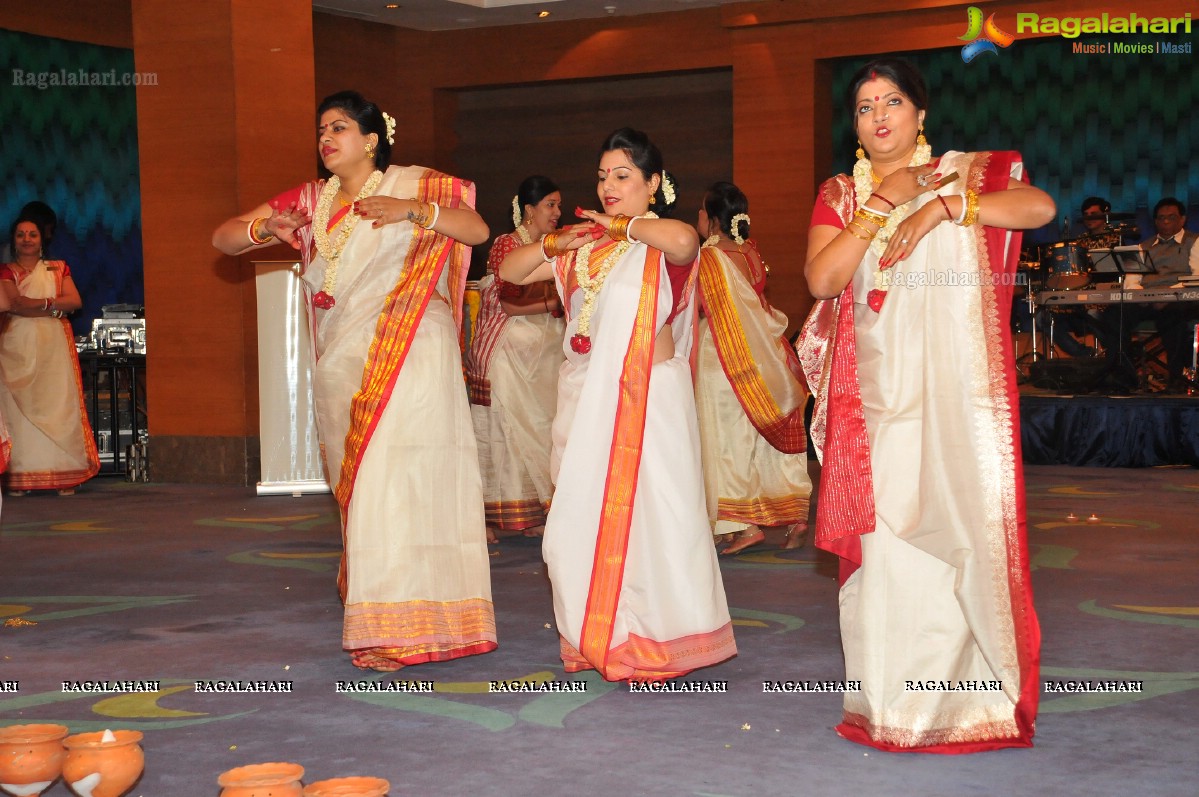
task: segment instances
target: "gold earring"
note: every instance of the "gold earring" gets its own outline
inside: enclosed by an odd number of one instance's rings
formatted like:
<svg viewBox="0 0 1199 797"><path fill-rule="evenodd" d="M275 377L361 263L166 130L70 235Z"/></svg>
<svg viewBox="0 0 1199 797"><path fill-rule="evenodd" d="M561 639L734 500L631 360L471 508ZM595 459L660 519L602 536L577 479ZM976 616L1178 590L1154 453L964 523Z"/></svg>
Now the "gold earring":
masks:
<svg viewBox="0 0 1199 797"><path fill-rule="evenodd" d="M862 147L860 140L859 139L857 149L855 154L858 160L864 159L866 155Z"/></svg>
<svg viewBox="0 0 1199 797"><path fill-rule="evenodd" d="M923 126L922 122L919 129L918 136L916 142L918 146L927 146L927 140L923 133Z"/></svg>
<svg viewBox="0 0 1199 797"><path fill-rule="evenodd" d="M373 144L367 143L365 150L366 156L369 158L373 158L375 154L375 148Z"/></svg>

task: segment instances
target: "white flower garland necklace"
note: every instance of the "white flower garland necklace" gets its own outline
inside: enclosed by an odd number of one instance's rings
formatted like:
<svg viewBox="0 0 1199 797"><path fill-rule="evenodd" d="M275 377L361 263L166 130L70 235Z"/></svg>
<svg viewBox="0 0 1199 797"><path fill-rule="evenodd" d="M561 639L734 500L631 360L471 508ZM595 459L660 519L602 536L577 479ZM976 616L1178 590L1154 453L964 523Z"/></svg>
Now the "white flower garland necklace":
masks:
<svg viewBox="0 0 1199 797"><path fill-rule="evenodd" d="M577 317L577 337L586 340L586 350L590 349L589 336L589 326L599 294L609 274L619 260L631 246L631 241L618 241L612 252L607 255L601 263L594 278L590 276L590 259L597 241L589 241L577 250L575 265L576 282L583 293L583 302ZM657 213L647 212L638 218L658 218ZM576 344L572 338L572 348Z"/></svg>
<svg viewBox="0 0 1199 797"><path fill-rule="evenodd" d="M871 242L870 247L877 255L881 256L899 224L911 210L911 201L893 208L883 228L879 230ZM870 160L864 157L857 160L853 172L857 207L861 208L875 190L873 178L873 168ZM918 144L908 167L923 166L931 161L931 146L927 144Z"/></svg>
<svg viewBox="0 0 1199 797"><path fill-rule="evenodd" d="M329 303L327 309L332 306L340 257L351 233L361 219L352 209L342 219L336 242L331 241L328 232L328 227L333 200L341 186L340 178L334 174L325 184L318 199L312 221L315 245L318 251L327 262L321 293ZM383 172L375 169L367 179L352 202L357 202L366 197L373 195L382 180Z"/></svg>
<svg viewBox="0 0 1199 797"><path fill-rule="evenodd" d="M522 224L518 223L515 228L515 233L522 243L526 245L531 244L533 241L532 237L527 228Z"/></svg>

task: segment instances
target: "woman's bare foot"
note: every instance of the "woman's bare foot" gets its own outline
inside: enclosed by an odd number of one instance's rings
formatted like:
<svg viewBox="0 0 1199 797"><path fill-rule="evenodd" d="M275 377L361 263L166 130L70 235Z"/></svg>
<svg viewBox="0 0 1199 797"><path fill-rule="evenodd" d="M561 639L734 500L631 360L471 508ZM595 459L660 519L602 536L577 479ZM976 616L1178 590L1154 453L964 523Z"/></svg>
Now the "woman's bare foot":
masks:
<svg viewBox="0 0 1199 797"><path fill-rule="evenodd" d="M537 526L523 529L523 536L531 538L535 538L542 537L544 532L544 525Z"/></svg>
<svg viewBox="0 0 1199 797"><path fill-rule="evenodd" d="M720 555L728 556L735 555L743 551L748 548L761 543L765 540L765 534L756 526L749 526L737 535L733 543L724 549Z"/></svg>
<svg viewBox="0 0 1199 797"><path fill-rule="evenodd" d="M486 527L486 536L488 544L498 544L499 541L497 536L494 531L491 527Z"/></svg>
<svg viewBox="0 0 1199 797"><path fill-rule="evenodd" d="M792 550L802 548L806 541L808 527L806 522L799 522L789 526L785 534L783 543L780 547L784 550Z"/></svg>

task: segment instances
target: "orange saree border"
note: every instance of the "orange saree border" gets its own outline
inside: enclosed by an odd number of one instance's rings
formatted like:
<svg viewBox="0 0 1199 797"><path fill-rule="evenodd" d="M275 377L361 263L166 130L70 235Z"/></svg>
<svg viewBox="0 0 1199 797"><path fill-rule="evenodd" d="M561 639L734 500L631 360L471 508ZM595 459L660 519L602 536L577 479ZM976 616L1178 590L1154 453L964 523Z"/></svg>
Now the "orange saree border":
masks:
<svg viewBox="0 0 1199 797"><path fill-rule="evenodd" d="M399 603L360 603L346 606L343 630L343 649L350 651L369 651L374 657L405 665L447 660L496 650L496 633L492 603L482 598L473 598L459 601L443 602L416 600ZM401 636L410 643L398 646L388 644Z"/></svg>
<svg viewBox="0 0 1199 797"><path fill-rule="evenodd" d="M674 640L658 641L630 633L628 641L611 650L608 680L659 681L683 676L697 669L724 661L736 652L732 621L712 631L686 636ZM592 663L564 639L560 637L560 651L565 671L571 673L593 669Z"/></svg>
<svg viewBox="0 0 1199 797"><path fill-rule="evenodd" d="M748 499L733 499L719 498L717 502L717 520L746 522L761 526L781 526L806 521L809 511L810 497L805 495L774 497L760 496Z"/></svg>
<svg viewBox="0 0 1199 797"><path fill-rule="evenodd" d="M701 248L698 271L699 287L718 357L731 386L749 421L772 446L783 453L803 453L806 449L806 435L803 403L784 413L771 394L756 364L735 305L732 299L719 257L712 248ZM798 363L794 362L793 372L798 372Z"/></svg>
<svg viewBox="0 0 1199 797"><path fill-rule="evenodd" d="M47 489L60 489L73 488L94 477L99 472L100 464L94 433L90 424L84 397L81 370L76 352L72 329L67 319L60 319L61 325L73 379L81 421L81 436L87 462L86 469L66 471L8 472L5 476L7 487L14 490ZM4 459L5 468L9 463L9 450Z"/></svg>
<svg viewBox="0 0 1199 797"><path fill-rule="evenodd" d="M656 330L661 251L647 247L637 313L623 363L591 578L580 636L580 653L608 680L620 679L614 672L611 645L625 566L643 441Z"/></svg>
<svg viewBox="0 0 1199 797"><path fill-rule="evenodd" d="M377 424L390 400L397 379L409 352L416 331L432 296L443 268L450 267L453 275L465 276L463 263L469 260L469 248L455 240L426 229L414 226L412 243L405 260L403 275L384 303L366 359L361 386L351 401L350 424L346 436L340 479L334 492L341 511L343 551L346 543L346 525L358 469ZM430 170L420 177L417 199L447 207L458 207L464 203L469 205L469 185L443 174ZM338 591L344 603L347 592L348 576L346 558L343 553L338 574ZM460 328L461 312L460 305L454 316ZM452 283L451 292L460 293ZM456 278L451 282L463 282Z"/></svg>
<svg viewBox="0 0 1199 797"><path fill-rule="evenodd" d="M491 501L483 503L486 523L504 530L522 530L544 525L546 519L544 505L536 498L516 501Z"/></svg>

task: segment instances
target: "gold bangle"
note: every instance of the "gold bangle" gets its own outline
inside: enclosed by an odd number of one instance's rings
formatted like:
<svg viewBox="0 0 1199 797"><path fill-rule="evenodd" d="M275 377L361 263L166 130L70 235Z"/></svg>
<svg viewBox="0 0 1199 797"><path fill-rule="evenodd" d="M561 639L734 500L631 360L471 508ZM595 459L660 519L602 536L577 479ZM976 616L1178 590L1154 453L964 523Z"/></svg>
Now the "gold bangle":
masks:
<svg viewBox="0 0 1199 797"><path fill-rule="evenodd" d="M253 245L260 245L270 242L274 237L273 233L268 233L264 236L260 235L260 225L264 224L266 219L260 216L249 223L247 230L248 236Z"/></svg>
<svg viewBox="0 0 1199 797"><path fill-rule="evenodd" d="M547 262L554 260L561 252L557 247L557 233L548 233L541 239L541 248L544 260Z"/></svg>
<svg viewBox="0 0 1199 797"><path fill-rule="evenodd" d="M873 224L880 228L884 227L889 216L864 207L860 207L855 211L854 218L859 219Z"/></svg>
<svg viewBox="0 0 1199 797"><path fill-rule="evenodd" d="M965 197L966 207L964 217L960 226L972 226L978 221L979 215L979 203L980 199L977 193L972 190L967 190Z"/></svg>
<svg viewBox="0 0 1199 797"><path fill-rule="evenodd" d="M844 229L855 237L868 243L873 240L874 235L870 234L868 230L856 221L851 221ZM867 235L860 235L851 228L855 226L867 233Z"/></svg>
<svg viewBox="0 0 1199 797"><path fill-rule="evenodd" d="M632 219L632 217L618 213L610 224L608 231L609 238L614 241L628 241L627 230L628 226Z"/></svg>

